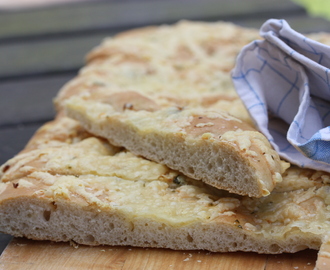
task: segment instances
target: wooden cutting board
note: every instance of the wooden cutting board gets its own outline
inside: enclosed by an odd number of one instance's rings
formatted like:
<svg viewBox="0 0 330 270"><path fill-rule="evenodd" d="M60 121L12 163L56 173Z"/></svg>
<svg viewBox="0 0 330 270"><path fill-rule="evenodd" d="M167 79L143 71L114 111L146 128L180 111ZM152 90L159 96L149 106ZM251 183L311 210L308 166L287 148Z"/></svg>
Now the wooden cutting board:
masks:
<svg viewBox="0 0 330 270"><path fill-rule="evenodd" d="M101 269L124 270L206 270L218 269L227 270L313 270L317 256L317 251L308 250L299 252L295 254L265 255L244 252L226 253L214 253L203 251L176 251L164 249L119 247L104 246L98 247L92 247L79 245L71 245L68 243L55 243L47 241L34 241L21 238L14 238L0 257L0 269L4 270L23 269L25 270L91 269L97 270Z"/></svg>

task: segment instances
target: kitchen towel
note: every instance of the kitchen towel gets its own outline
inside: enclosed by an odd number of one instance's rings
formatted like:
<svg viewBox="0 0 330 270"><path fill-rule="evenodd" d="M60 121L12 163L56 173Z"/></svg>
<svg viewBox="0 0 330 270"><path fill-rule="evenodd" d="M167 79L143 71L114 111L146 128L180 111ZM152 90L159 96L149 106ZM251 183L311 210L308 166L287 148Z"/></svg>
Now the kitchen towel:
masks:
<svg viewBox="0 0 330 270"><path fill-rule="evenodd" d="M281 157L301 167L316 169L330 172L330 47L308 38L292 29L285 20L270 19L264 23L260 30L260 34L264 39L255 41L244 47L238 56L236 65L232 72L232 77L236 90L247 108L258 129L267 137L273 146L277 150Z"/></svg>

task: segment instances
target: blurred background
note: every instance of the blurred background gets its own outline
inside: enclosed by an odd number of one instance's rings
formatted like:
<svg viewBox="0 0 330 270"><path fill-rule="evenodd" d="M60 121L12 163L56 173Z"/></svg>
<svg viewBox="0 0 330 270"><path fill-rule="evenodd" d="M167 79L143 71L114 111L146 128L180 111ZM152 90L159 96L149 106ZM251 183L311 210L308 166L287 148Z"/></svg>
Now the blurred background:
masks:
<svg viewBox="0 0 330 270"><path fill-rule="evenodd" d="M172 24L180 20L225 21L230 21L243 26L259 28L266 20L271 18L286 19L295 30L305 33L324 31L330 31L330 24L327 19L330 8L327 0L175 0L131 0L119 1L111 0L107 1L101 0L0 0L0 164L2 164L21 150L37 128L54 117L52 100L62 85L75 76L84 63L84 58L87 52L100 43L104 38L125 30L150 25ZM4 249L11 237L0 233L0 252Z"/></svg>

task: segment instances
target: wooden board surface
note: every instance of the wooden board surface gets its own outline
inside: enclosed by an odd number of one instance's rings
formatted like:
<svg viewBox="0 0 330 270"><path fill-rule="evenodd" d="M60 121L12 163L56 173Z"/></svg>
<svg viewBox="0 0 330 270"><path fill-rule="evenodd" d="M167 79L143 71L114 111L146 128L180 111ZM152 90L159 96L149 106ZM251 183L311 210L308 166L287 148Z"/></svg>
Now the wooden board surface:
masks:
<svg viewBox="0 0 330 270"><path fill-rule="evenodd" d="M31 9L21 12L0 14L0 40L16 39L24 37L41 36L39 35L48 36L56 34L73 33L84 33L85 35L91 32L100 31L107 29L123 30L123 29L153 24L172 23L178 20L186 19L195 20L212 20L222 18L231 18L240 16L247 17L255 17L260 14L270 12L274 15L282 15L285 13L295 14L304 12L302 8L291 1L285 0L247 0L243 1L239 0L169 0L165 1L161 0L132 0L126 1L106 0L100 1L86 1L86 3L56 6L40 9ZM2 28L1 25L7 26Z"/></svg>
<svg viewBox="0 0 330 270"><path fill-rule="evenodd" d="M235 270L291 270L300 269L311 270L314 268L317 255L317 251L307 250L293 254L267 255L240 252L232 253L213 253L205 251L176 251L165 249L102 246L98 247L81 246L74 246L67 243L55 243L47 241L34 241L21 238L15 238L6 249L0 258L0 270L8 270L21 269L32 270L45 269L49 270L56 269L93 269L97 270L101 269L124 270L172 270L176 269L185 270L204 270L208 269Z"/></svg>

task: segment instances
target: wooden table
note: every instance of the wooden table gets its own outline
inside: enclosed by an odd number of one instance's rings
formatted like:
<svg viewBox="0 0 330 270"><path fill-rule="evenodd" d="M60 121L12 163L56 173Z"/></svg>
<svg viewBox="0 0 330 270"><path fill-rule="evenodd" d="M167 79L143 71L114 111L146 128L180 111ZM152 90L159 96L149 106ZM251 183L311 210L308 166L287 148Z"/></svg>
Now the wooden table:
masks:
<svg viewBox="0 0 330 270"><path fill-rule="evenodd" d="M329 31L330 23L324 19L308 17L303 9L288 0L181 0L97 1L93 0L80 3L64 4L32 9L4 11L0 10L0 160L1 164L21 150L37 128L54 116L52 100L61 86L73 77L84 63L84 55L105 37L129 29L152 24L156 25L176 22L182 19L211 21L224 20L235 22L240 25L259 28L266 19L273 18L282 18L287 20L293 28L301 32L322 31ZM50 259L52 266L47 269L58 269L56 263L58 259L70 269L74 269L73 265L85 263L88 269L98 269L96 259L114 263L111 269L208 269L212 265L224 263L219 269L247 269L246 264L237 263L249 257L261 263L253 269L312 269L316 254L312 251L302 252L295 255L268 256L246 253L222 254L192 253L191 260L188 253L164 250L154 250L118 248L112 250L108 247L95 248L83 247L75 249L66 244L54 244L46 242L35 242L22 239L14 239L0 258L0 269L20 269L25 265L25 269L35 269L42 257L51 254ZM12 237L0 233L0 253L6 246ZM129 268L135 257L143 263L135 268ZM172 259L162 263L156 261L159 257ZM77 255L69 258L68 255L62 256L64 249L66 254ZM91 258L84 260L76 259L84 257ZM171 260L176 264L171 268ZM225 263L231 262L230 266Z"/></svg>
<svg viewBox="0 0 330 270"><path fill-rule="evenodd" d="M303 270L310 270L314 269L317 252L307 250L292 254L269 255L239 252L231 253L214 253L203 251L176 251L165 249L139 248L127 247L116 247L102 246L98 247L80 246L71 246L67 243L54 243L46 241L35 241L23 239L14 239L3 253L0 259L0 269L7 270L21 269L30 270L47 270L70 269L93 269L98 270L102 269L123 270L211 270L215 269L226 270Z"/></svg>

